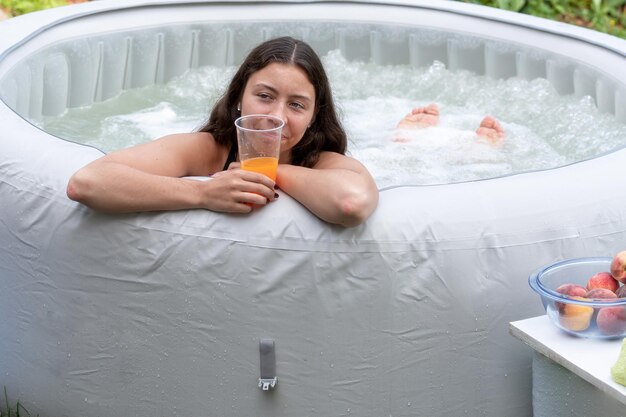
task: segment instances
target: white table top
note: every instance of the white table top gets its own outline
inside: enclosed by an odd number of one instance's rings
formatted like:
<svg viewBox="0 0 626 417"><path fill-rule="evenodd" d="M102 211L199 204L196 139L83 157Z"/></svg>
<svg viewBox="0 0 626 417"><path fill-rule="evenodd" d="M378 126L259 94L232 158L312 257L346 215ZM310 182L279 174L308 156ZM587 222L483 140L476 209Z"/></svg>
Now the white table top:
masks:
<svg viewBox="0 0 626 417"><path fill-rule="evenodd" d="M511 335L521 340L535 350L559 364L618 400L626 405L626 386L615 383L611 377L610 370L617 360L621 349L622 339L608 340L581 338L569 335L556 327L547 316L543 316L512 322L508 325Z"/></svg>

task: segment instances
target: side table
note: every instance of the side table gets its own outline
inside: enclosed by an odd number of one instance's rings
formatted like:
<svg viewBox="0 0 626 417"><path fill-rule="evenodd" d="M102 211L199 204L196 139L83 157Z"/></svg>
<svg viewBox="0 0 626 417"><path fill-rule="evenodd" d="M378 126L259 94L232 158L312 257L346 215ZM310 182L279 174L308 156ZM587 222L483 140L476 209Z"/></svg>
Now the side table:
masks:
<svg viewBox="0 0 626 417"><path fill-rule="evenodd" d="M509 325L510 334L524 342L534 350L533 363L533 417L569 417L573 416L586 417L596 416L611 417L626 417L626 387L614 382L609 372L619 355L622 339L606 340L581 338L569 335L556 327L547 316L543 316L512 322Z"/></svg>

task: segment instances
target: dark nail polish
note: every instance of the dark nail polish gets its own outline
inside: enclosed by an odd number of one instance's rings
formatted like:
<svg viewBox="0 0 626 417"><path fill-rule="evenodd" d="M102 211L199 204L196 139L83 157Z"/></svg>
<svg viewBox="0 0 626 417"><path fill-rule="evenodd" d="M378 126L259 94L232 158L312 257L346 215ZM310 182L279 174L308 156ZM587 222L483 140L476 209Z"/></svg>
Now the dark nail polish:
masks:
<svg viewBox="0 0 626 417"><path fill-rule="evenodd" d="M276 192L274 195L274 198L278 198L279 196L278 192L277 194Z"/></svg>

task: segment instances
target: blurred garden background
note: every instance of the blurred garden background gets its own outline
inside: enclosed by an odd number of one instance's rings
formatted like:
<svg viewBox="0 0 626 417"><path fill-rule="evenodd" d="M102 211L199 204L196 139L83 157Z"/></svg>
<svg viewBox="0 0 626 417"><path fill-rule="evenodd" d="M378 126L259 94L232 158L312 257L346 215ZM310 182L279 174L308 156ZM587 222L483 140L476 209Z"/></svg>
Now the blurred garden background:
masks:
<svg viewBox="0 0 626 417"><path fill-rule="evenodd" d="M90 0L0 0L0 10L2 13L0 17L8 18L32 12L49 8L69 5L69 4L85 2Z"/></svg>
<svg viewBox="0 0 626 417"><path fill-rule="evenodd" d="M626 39L626 0L438 0L442 1L459 1L483 5L546 18L585 27ZM0 18L7 18L43 9L88 1L90 0L0 0Z"/></svg>
<svg viewBox="0 0 626 417"><path fill-rule="evenodd" d="M460 0L469 3L479 4L531 15L585 27L626 39L626 0Z"/></svg>

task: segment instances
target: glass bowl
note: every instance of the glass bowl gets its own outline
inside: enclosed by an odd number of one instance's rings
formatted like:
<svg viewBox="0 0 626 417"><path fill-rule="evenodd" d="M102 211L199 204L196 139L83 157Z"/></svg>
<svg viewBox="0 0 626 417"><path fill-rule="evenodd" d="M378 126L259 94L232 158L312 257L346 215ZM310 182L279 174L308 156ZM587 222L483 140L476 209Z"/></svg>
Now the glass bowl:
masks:
<svg viewBox="0 0 626 417"><path fill-rule="evenodd" d="M551 321L558 327L568 333L580 337L609 339L626 337L626 298L606 298L590 297L601 294L588 293L581 295L583 291L579 287L584 287L586 292L588 282L591 277L599 273L609 273L612 257L591 257L565 260L542 267L529 276L529 284L533 290L539 294L547 314ZM623 287L621 283L617 282L618 287ZM570 284L569 288L564 286Z"/></svg>

